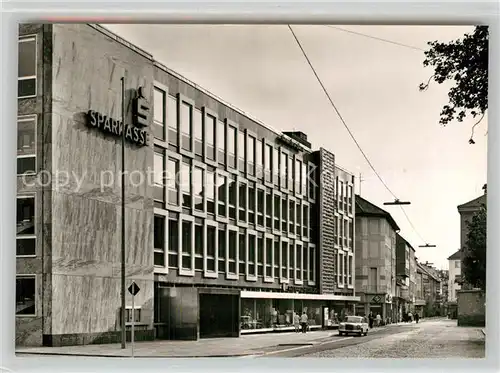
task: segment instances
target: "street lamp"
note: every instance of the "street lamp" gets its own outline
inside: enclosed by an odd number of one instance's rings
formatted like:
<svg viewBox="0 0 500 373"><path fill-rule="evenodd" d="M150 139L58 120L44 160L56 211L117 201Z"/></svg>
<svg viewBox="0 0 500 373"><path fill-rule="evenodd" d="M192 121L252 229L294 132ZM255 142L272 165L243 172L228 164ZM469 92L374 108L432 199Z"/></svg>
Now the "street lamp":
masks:
<svg viewBox="0 0 500 373"><path fill-rule="evenodd" d="M419 245L419 247L424 248L430 248L437 247L436 245L432 245L427 243L424 245Z"/></svg>
<svg viewBox="0 0 500 373"><path fill-rule="evenodd" d="M398 199L396 199L392 202L384 202L384 205L410 205L411 203L412 202L406 201L401 201Z"/></svg>

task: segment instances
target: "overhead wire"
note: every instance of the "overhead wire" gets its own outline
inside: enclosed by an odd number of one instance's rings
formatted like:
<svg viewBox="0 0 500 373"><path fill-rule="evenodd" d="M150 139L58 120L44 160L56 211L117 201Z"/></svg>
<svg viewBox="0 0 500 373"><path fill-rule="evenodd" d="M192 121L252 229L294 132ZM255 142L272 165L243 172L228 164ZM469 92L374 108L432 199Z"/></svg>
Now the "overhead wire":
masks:
<svg viewBox="0 0 500 373"><path fill-rule="evenodd" d="M341 114L323 83L299 40L290 24L287 25L295 40L302 52L307 62L328 99L331 105L344 126L352 139L368 164L375 174L379 180L390 194L394 197L395 200L399 200L382 178L373 165L366 154L361 147ZM400 206L404 214L410 225L414 231L424 243L425 241L416 229L408 215L402 206Z"/></svg>

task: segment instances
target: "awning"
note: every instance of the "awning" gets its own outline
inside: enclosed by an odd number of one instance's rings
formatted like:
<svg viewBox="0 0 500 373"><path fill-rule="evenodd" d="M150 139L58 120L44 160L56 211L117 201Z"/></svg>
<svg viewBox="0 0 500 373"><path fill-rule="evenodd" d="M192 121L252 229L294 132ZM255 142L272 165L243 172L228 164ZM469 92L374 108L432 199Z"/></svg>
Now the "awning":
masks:
<svg viewBox="0 0 500 373"><path fill-rule="evenodd" d="M329 294L317 294L295 293L272 292L250 291L241 291L240 295L242 299L243 298L264 299L283 299L306 300L314 300L337 301L344 301L359 302L361 297L351 296L345 296Z"/></svg>

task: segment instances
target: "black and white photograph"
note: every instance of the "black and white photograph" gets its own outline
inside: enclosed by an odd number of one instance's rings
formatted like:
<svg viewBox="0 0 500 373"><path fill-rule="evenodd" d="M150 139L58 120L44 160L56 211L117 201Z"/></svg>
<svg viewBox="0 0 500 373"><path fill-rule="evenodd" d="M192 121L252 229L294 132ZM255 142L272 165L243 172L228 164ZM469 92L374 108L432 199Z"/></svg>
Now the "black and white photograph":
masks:
<svg viewBox="0 0 500 373"><path fill-rule="evenodd" d="M18 37L17 164L16 230L15 349L17 357L56 359L61 357L194 358L436 358L484 359L486 333L486 256L489 27L485 25L199 24L42 22L19 24Z"/></svg>

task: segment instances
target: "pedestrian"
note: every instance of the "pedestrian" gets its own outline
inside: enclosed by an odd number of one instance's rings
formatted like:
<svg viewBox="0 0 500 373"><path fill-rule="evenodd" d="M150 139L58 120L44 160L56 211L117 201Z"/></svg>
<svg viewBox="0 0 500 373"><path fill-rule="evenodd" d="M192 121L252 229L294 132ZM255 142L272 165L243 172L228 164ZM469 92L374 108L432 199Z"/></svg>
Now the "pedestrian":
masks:
<svg viewBox="0 0 500 373"><path fill-rule="evenodd" d="M419 314L417 313L415 313L415 320L417 324L419 321Z"/></svg>
<svg viewBox="0 0 500 373"><path fill-rule="evenodd" d="M376 325L377 327L380 326L381 322L381 318L380 314L377 314L376 319Z"/></svg>
<svg viewBox="0 0 500 373"><path fill-rule="evenodd" d="M300 319L300 322L302 326L302 333L306 333L307 329L308 319L308 317L305 311L303 311L303 313Z"/></svg>
<svg viewBox="0 0 500 373"><path fill-rule="evenodd" d="M294 313L293 322L294 322L295 332L298 333L300 332L300 317L298 313Z"/></svg>
<svg viewBox="0 0 500 373"><path fill-rule="evenodd" d="M410 311L408 314L409 322L412 323L413 319L413 315Z"/></svg>
<svg viewBox="0 0 500 373"><path fill-rule="evenodd" d="M370 311L368 318L369 320L369 328L371 329L373 328L373 324L374 320L373 313Z"/></svg>

